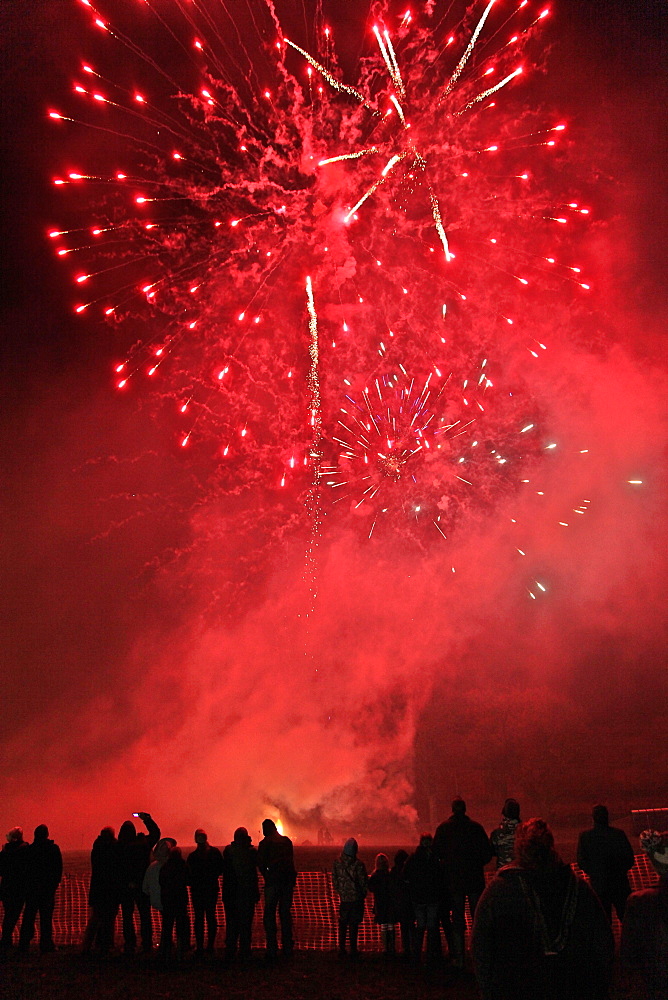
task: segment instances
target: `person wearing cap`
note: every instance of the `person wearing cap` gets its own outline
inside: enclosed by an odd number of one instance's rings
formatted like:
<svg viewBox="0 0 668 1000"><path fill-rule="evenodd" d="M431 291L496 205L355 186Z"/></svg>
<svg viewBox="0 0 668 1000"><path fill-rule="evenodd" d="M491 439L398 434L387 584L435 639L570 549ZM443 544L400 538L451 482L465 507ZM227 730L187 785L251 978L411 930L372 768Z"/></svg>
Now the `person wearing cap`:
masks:
<svg viewBox="0 0 668 1000"><path fill-rule="evenodd" d="M358 954L358 938L359 928L364 916L364 903L368 890L368 879L365 864L357 857L358 845L356 839L350 838L345 842L340 858L334 862L332 879L334 888L339 897L338 948L340 956L346 956L346 938L350 939L350 955L355 958Z"/></svg>
<svg viewBox="0 0 668 1000"><path fill-rule="evenodd" d="M187 861L190 879L190 890L194 916L194 930L197 958L204 954L204 925L206 920L207 938L206 950L209 954L213 952L218 925L216 914L216 909L220 888L219 879L223 869L223 859L219 849L209 844L206 831L199 827L194 834L194 839L197 846L188 856Z"/></svg>
<svg viewBox="0 0 668 1000"><path fill-rule="evenodd" d="M238 950L241 961L247 961L251 955L252 929L256 905L260 898L257 864L258 849L252 845L252 840L245 827L239 827L234 833L233 841L223 850L223 901L226 927L225 956L228 962L234 959Z"/></svg>

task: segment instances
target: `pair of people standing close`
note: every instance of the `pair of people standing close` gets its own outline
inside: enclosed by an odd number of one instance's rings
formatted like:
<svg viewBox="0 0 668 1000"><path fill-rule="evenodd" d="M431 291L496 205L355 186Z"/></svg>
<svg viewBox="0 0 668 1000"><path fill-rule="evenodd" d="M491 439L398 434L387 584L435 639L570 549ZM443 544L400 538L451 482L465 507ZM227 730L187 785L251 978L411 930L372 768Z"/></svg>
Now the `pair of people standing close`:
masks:
<svg viewBox="0 0 668 1000"><path fill-rule="evenodd" d="M144 881L151 859L151 852L160 839L160 830L149 814L142 812L134 815L143 820L148 832L137 832L134 822L127 820L122 825L117 839L113 826L104 827L95 841L91 853L91 877L89 895L90 917L84 934L83 951L87 955L95 945L102 955L107 955L113 946L115 920L120 906L122 913L124 948L125 954L133 954L137 943L134 921L135 907L139 914L142 952L149 953L152 947L152 921L150 897L144 891Z"/></svg>
<svg viewBox="0 0 668 1000"><path fill-rule="evenodd" d="M199 827L194 834L196 847L185 860L175 841L161 841L156 849L156 860L154 864L158 869L157 877L151 874L153 865L147 870L145 892L158 880L159 891L156 895L162 914L162 924L160 940L160 956L165 959L170 957L174 931L176 932L177 958L182 959L190 948L190 916L188 910L188 889L189 885L194 915L194 930L196 946L196 958L213 952L218 927L216 909L219 893L219 879L223 869L223 858L219 849L209 844L206 831ZM206 929L206 949L205 944L205 925Z"/></svg>
<svg viewBox="0 0 668 1000"><path fill-rule="evenodd" d="M113 947L115 922L120 906L122 917L124 954L134 955L137 943L134 921L135 908L139 914L141 949L144 954L150 954L153 946L153 929L152 908L162 914L159 954L166 958L171 951L173 932L176 927L177 952L180 956L188 950L190 941L190 925L188 911L188 895L189 873L187 864L174 838L160 838L160 829L147 811L133 814L143 820L147 832L138 831L130 819L122 824L117 839L113 827L103 827L91 851L91 878L89 894L91 913L84 935L83 953L88 954L96 945L101 955L107 955Z"/></svg>
<svg viewBox="0 0 668 1000"><path fill-rule="evenodd" d="M39 946L42 953L52 952L55 948L53 937L53 916L56 892L61 881L63 868L60 848L50 839L47 825L41 824L35 828L33 844L28 844L24 841L22 828L16 826L7 835L7 842L0 853L0 897L4 910L0 951L7 951L11 945L14 929L23 911L19 939L19 951L27 952L35 932L35 920L39 914L40 937Z"/></svg>

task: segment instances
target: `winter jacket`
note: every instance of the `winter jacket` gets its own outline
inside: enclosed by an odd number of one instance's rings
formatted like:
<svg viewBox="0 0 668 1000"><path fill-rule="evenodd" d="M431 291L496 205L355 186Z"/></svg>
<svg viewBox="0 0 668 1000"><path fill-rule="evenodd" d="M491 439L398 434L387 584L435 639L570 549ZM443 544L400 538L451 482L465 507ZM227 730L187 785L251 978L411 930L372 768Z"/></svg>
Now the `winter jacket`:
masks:
<svg viewBox="0 0 668 1000"><path fill-rule="evenodd" d="M393 924L399 919L395 904L393 890L393 880L389 869L376 869L368 879L368 888L373 893L374 899L373 910L376 924Z"/></svg>
<svg viewBox="0 0 668 1000"><path fill-rule="evenodd" d="M668 995L668 876L663 876L658 886L632 893L628 898L623 920L621 942L621 958L624 966L630 974L638 974L644 986L646 1000L664 1000Z"/></svg>
<svg viewBox="0 0 668 1000"><path fill-rule="evenodd" d="M434 853L444 863L447 880L452 891L470 894L480 893L485 889L484 866L492 859L492 849L483 827L465 814L453 813L450 818L439 825L434 835Z"/></svg>
<svg viewBox="0 0 668 1000"><path fill-rule="evenodd" d="M26 895L29 900L47 899L55 894L62 877L63 865L61 851L51 838L36 839L27 849L27 878Z"/></svg>
<svg viewBox="0 0 668 1000"><path fill-rule="evenodd" d="M286 836L280 834L276 831L264 837L258 846L257 861L258 867L264 878L265 885L281 887L295 886L297 875L294 863L294 853L292 841Z"/></svg>
<svg viewBox="0 0 668 1000"><path fill-rule="evenodd" d="M189 872L192 899L207 899L212 902L217 899L219 892L219 878L223 870L223 858L219 849L207 844L199 846L189 854L187 861Z"/></svg>
<svg viewBox="0 0 668 1000"><path fill-rule="evenodd" d="M412 904L434 904L440 901L442 894L441 890L443 877L442 868L432 848L425 846L418 846L414 853L407 860L404 871L404 877L408 885Z"/></svg>
<svg viewBox="0 0 668 1000"><path fill-rule="evenodd" d="M163 912L187 907L188 899L188 867L186 861L175 848L160 869L159 877L161 901Z"/></svg>
<svg viewBox="0 0 668 1000"><path fill-rule="evenodd" d="M580 868L589 876L595 892L603 897L619 892L630 894L630 886L627 873L633 866L635 861L633 849L626 835L622 830L602 824L595 824L594 827L580 834L577 852L577 861Z"/></svg>
<svg viewBox="0 0 668 1000"><path fill-rule="evenodd" d="M510 864L514 861L514 845L516 829L520 821L517 819L509 819L504 817L500 825L490 835L490 842L493 854L497 859L497 869Z"/></svg>
<svg viewBox="0 0 668 1000"><path fill-rule="evenodd" d="M257 867L258 850L250 844L241 844L234 841L225 847L222 858L223 862L223 899L226 905L239 906L258 902L260 897Z"/></svg>
<svg viewBox="0 0 668 1000"><path fill-rule="evenodd" d="M101 834L94 842L91 854L91 877L89 893L89 905L95 909L113 909L118 907L121 893L120 876L120 851L118 842L113 835Z"/></svg>
<svg viewBox="0 0 668 1000"><path fill-rule="evenodd" d="M339 859L334 861L332 879L334 888L339 896L342 903L349 903L362 901L366 897L368 889L368 879L364 862L347 854L342 854Z"/></svg>
<svg viewBox="0 0 668 1000"><path fill-rule="evenodd" d="M614 952L614 941L610 927L598 900L584 880L575 876L570 866L559 862L537 872L512 866L502 868L484 892L476 909L472 938L474 968L484 1000L602 1000L607 997Z"/></svg>
<svg viewBox="0 0 668 1000"><path fill-rule="evenodd" d="M28 876L28 845L23 841L10 841L5 844L0 853L0 900L7 903L25 899Z"/></svg>

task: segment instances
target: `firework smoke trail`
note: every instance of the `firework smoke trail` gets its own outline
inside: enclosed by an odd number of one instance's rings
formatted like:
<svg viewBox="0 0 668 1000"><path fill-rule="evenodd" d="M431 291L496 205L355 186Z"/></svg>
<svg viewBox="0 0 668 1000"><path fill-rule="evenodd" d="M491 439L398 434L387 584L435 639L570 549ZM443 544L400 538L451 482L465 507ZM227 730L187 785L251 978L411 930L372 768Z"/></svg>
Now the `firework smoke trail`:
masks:
<svg viewBox="0 0 668 1000"><path fill-rule="evenodd" d="M309 318L309 353L311 361L307 382L310 393L310 419L313 431L310 453L312 472L311 485L307 495L306 504L311 520L311 531L307 554L307 573L311 600L310 615L313 611L317 597L317 552L322 524L321 492L322 428L321 401L319 379L319 357L318 326L311 279L309 275L306 280L307 305Z"/></svg>
<svg viewBox="0 0 668 1000"><path fill-rule="evenodd" d="M243 31L226 5L146 4L142 39L135 41L136 7L80 0L111 52L80 70L70 107L50 111L53 120L95 137L94 166L57 177L72 225L50 232L60 256L74 264L76 288L93 290L74 308L104 313L126 345L115 371L122 392L152 381L156 405L207 496L258 493L257 506L236 524L254 552L280 540L315 494L313 453L338 483L346 466L335 438L337 421L353 383L358 400L367 381L390 387L393 372L430 384L441 424L468 428L434 449L420 448L414 458L416 480L428 479L431 510L448 510L448 533L517 492L551 455L540 400L535 398L533 365L550 345L533 335L536 302L564 303L564 289L588 288L568 254L568 234L588 208L551 192L552 166L565 126L513 98L507 117L489 98L517 83L520 52L525 63L543 58L538 33L544 19L530 3L507 9L495 28L493 5L473 5L475 29L393 16L380 4L373 46L360 62L356 86L343 82L328 28L316 38L316 54L281 33L275 5L257 6ZM303 419L314 376L298 336L305 274L318 275L318 427ZM414 515L415 481L400 476L387 522L395 532L425 542ZM337 501L336 518L351 517L367 537L381 510L350 492L349 507ZM463 503L459 479L451 477L455 441L469 470L470 494ZM311 291L307 293L313 347L314 308ZM91 215L82 223L80 198L83 192ZM135 62L146 81L140 92L135 82ZM513 38L502 35L508 20L515 20ZM239 43L233 52L225 38L230 30Z"/></svg>

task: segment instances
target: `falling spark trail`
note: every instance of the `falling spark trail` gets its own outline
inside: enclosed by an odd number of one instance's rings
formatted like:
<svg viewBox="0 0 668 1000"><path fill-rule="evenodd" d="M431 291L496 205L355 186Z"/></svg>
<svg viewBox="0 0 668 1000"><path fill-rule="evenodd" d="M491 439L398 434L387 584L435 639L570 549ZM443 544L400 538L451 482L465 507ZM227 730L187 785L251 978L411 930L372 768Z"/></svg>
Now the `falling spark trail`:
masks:
<svg viewBox="0 0 668 1000"><path fill-rule="evenodd" d="M333 89L348 94L356 99L374 115L379 115L378 111L372 107L356 89L340 82L328 72L328 70L319 63L305 50L289 39L285 37L284 42L305 57L312 67L316 69L327 81Z"/></svg>
<svg viewBox="0 0 668 1000"><path fill-rule="evenodd" d="M405 151L404 153L395 155L391 158L383 169L381 176L365 193L349 211L344 218L347 224L356 212L365 202L385 181L391 171L407 154Z"/></svg>
<svg viewBox="0 0 668 1000"><path fill-rule="evenodd" d="M319 161L318 165L321 166L332 163L348 160L355 160L373 153L378 152L378 147L374 146L356 152L344 154L326 158Z"/></svg>
<svg viewBox="0 0 668 1000"><path fill-rule="evenodd" d="M496 0L490 0L469 42L467 47L449 81L444 93L441 98L441 102L450 94L457 82L473 50L487 18Z"/></svg>
<svg viewBox="0 0 668 1000"><path fill-rule="evenodd" d="M319 375L319 353L317 313L315 307L311 277L307 275L306 282L307 306L309 318L309 344L310 366L307 382L310 394L310 420L312 428L312 438L310 452L312 470L311 485L307 495L306 504L311 520L311 530L306 559L310 596L310 609L308 614L313 615L318 591L318 569L317 550L322 527L322 496L321 483L322 449L322 417Z"/></svg>
<svg viewBox="0 0 668 1000"><path fill-rule="evenodd" d="M523 73L522 68L520 67L508 75L501 81L492 87L484 91L469 102L459 111L455 112L455 116L460 116L476 104L500 90L504 87L511 81Z"/></svg>

